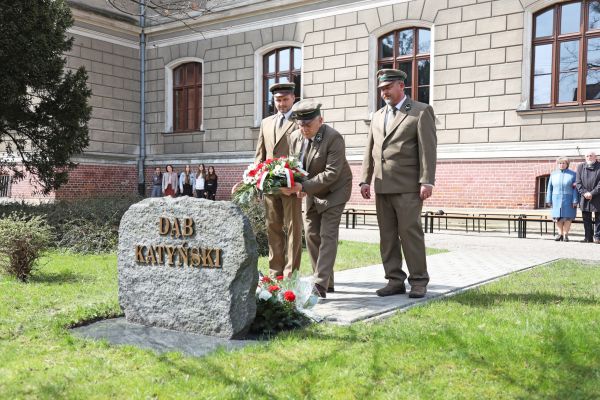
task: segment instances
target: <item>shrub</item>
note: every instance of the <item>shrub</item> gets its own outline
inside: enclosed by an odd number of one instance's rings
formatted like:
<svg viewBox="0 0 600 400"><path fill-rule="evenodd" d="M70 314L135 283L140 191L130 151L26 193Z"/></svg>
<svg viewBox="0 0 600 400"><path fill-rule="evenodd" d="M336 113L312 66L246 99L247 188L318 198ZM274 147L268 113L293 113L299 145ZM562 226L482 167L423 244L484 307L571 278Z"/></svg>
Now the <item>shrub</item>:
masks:
<svg viewBox="0 0 600 400"><path fill-rule="evenodd" d="M52 203L35 204L19 203L0 204L0 217L5 216L17 211L31 217L36 216L43 216L51 227L56 239L55 245L74 252L85 253L92 253L116 251L118 240L118 229L121 218L130 205L141 200L139 196L123 196L119 197L94 198L68 201L63 200Z"/></svg>
<svg viewBox="0 0 600 400"><path fill-rule="evenodd" d="M12 213L7 217L0 219L0 267L7 273L22 281L27 281L33 269L36 262L44 251L49 247L52 235L50 227L41 216L37 216L29 217L22 214Z"/></svg>

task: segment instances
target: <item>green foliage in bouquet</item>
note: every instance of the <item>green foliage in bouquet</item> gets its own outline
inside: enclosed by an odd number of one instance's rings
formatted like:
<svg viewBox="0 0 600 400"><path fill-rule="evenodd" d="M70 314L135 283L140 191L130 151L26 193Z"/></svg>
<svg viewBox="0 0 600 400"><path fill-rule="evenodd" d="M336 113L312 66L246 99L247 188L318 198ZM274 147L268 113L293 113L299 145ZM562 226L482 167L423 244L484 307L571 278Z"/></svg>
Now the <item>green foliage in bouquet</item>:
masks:
<svg viewBox="0 0 600 400"><path fill-rule="evenodd" d="M256 293L257 309L256 317L250 329L252 333L265 334L272 334L280 331L300 328L311 323L311 319L302 313L314 306L319 301L312 289L314 284L311 278L300 278L297 272L290 277L286 278L279 276L275 279L264 276L260 277Z"/></svg>
<svg viewBox="0 0 600 400"><path fill-rule="evenodd" d="M257 310L256 317L250 329L251 333L268 334L276 333L282 331L300 328L310 324L311 320L303 314L298 311L292 303L286 302L281 302L273 298L266 300L257 300Z"/></svg>

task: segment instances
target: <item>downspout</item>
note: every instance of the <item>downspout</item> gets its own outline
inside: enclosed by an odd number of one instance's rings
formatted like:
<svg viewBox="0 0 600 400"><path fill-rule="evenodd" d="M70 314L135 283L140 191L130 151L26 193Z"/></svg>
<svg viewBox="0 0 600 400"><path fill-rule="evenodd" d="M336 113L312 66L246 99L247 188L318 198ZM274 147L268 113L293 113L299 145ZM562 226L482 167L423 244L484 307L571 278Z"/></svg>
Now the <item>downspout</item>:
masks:
<svg viewBox="0 0 600 400"><path fill-rule="evenodd" d="M138 193L143 197L145 197L145 177L144 173L146 153L145 128L145 52L146 48L145 25L145 15L146 11L145 0L140 0L140 25L141 29L140 38L140 149L138 161Z"/></svg>

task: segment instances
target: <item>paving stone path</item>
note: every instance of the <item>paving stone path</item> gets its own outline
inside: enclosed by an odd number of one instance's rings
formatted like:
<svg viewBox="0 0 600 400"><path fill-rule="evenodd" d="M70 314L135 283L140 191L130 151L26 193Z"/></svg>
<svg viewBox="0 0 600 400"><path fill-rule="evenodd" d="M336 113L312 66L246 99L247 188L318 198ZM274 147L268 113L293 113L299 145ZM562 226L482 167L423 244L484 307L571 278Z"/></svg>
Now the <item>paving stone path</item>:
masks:
<svg viewBox="0 0 600 400"><path fill-rule="evenodd" d="M427 296L422 299L411 299L406 295L398 295L382 298L375 295L375 290L385 285L383 266L377 265L337 272L335 276L336 292L329 295L315 307L315 314L327 321L340 324L348 324L358 321L378 318L442 296L447 296L490 281L511 273L563 258L575 258L600 261L600 245L573 242L567 243L555 242L547 237L543 239L534 236L527 239L520 239L497 235L433 233L426 236L426 242L428 247L450 250L448 252L427 257L430 279ZM379 232L375 229L348 229L341 229L339 239L379 243Z"/></svg>

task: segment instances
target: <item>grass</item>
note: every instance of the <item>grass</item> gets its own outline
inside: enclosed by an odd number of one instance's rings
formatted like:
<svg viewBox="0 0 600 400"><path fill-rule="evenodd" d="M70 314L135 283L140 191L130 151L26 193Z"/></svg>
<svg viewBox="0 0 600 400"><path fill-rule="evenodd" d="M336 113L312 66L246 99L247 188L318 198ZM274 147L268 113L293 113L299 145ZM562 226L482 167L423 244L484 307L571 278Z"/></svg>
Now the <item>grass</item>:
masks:
<svg viewBox="0 0 600 400"><path fill-rule="evenodd" d="M112 346L104 342L89 341L72 337L65 327L74 322L118 314L115 255L79 256L53 253L45 260L45 264L28 285L0 275L0 394L1 399L26 398L57 399L152 398L247 399L559 399L597 399L600 385L600 272L599 266L573 261L562 261L504 278L496 282L456 296L415 308L380 323L348 326L315 325L303 330L280 335L272 341L233 352L219 351L204 358L194 358L175 353L159 355L130 346Z"/></svg>
<svg viewBox="0 0 600 400"><path fill-rule="evenodd" d="M338 246L338 251L334 270L338 271L381 263L379 244L367 243L362 243L350 241L339 241ZM312 274L312 266L306 249L303 249L301 261L300 274L304 276ZM268 274L269 269L268 264L268 257L260 257L258 261L258 269L264 274ZM431 255L446 252L446 250L427 248L427 255Z"/></svg>

